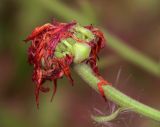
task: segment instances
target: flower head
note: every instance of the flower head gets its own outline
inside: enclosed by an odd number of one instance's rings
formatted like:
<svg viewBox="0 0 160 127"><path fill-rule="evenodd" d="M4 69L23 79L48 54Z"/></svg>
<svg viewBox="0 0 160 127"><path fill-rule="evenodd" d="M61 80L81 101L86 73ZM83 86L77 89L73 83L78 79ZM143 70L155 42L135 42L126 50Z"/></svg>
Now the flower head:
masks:
<svg viewBox="0 0 160 127"><path fill-rule="evenodd" d="M46 80L53 81L54 83L54 88L53 95L55 94L57 85L57 80L65 75L70 81L73 85L73 80L70 73L70 68L72 63L78 63L85 62L85 63L90 65L96 75L99 75L98 70L96 63L97 56L100 50L100 49L104 47L104 42L105 40L101 31L91 25L82 27L75 21L73 21L69 23L60 23L56 21L51 22L53 23L48 23L42 26L35 28L31 34L26 38L25 42L31 41L31 44L28 50L28 59L29 63L33 65L34 69L32 78L36 85L35 92L37 107L39 104L39 92L48 92L49 88L43 86L43 84Z"/></svg>

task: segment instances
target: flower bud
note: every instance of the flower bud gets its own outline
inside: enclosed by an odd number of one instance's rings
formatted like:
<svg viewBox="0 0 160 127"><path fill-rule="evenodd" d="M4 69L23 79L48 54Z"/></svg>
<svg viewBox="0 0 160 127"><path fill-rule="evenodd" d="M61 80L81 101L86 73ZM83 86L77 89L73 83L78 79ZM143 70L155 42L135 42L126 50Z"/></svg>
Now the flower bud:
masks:
<svg viewBox="0 0 160 127"><path fill-rule="evenodd" d="M75 21L73 21L69 23L62 23L55 21L51 22L53 23L48 23L42 26L35 28L31 34L29 35L25 41L31 41L31 44L28 50L28 57L29 63L33 65L34 68L32 80L36 83L35 94L36 98L37 106L39 105L39 92L48 92L50 88L43 87L43 83L48 80L54 82L54 87L55 89L53 93L54 95L56 91L57 81L57 80L65 75L70 81L73 85L73 80L71 76L70 71L71 64L85 63L90 65L94 72L98 75L98 69L96 64L97 56L100 50L100 49L104 47L104 42L105 40L101 31L91 25L87 26L81 26Z"/></svg>

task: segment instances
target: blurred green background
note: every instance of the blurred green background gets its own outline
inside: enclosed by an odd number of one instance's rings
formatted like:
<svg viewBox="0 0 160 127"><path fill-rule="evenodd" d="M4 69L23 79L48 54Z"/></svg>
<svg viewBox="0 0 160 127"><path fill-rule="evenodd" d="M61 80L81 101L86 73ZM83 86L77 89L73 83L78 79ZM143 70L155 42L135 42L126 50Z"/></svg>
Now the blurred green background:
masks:
<svg viewBox="0 0 160 127"><path fill-rule="evenodd" d="M98 109L105 115L110 109L101 97L95 92L72 71L75 82L75 86L73 88L65 78L58 81L58 90L53 102L50 103L51 92L46 94L41 93L40 100L40 110L36 109L34 94L34 85L31 79L32 75L32 67L27 62L27 49L28 45L23 42L27 35L37 26L43 25L44 23L49 22L54 18L62 22L76 20L84 25L91 24L102 27L119 38L125 41L125 44L130 46L156 61L160 67L159 61L160 57L160 0L1 0L0 3L0 127L81 127L106 126L121 127L133 127L137 126L144 127L159 127L160 123L144 118L142 118L138 115L131 113L126 114L121 116L114 121L107 123L103 125L97 124L90 120L90 114L100 114L93 109ZM102 75L119 89L128 95L150 106L160 109L160 79L160 75L155 75L122 57L111 47L106 45L105 49L101 52L100 56L99 65ZM52 87L52 83L48 82L45 84Z"/></svg>

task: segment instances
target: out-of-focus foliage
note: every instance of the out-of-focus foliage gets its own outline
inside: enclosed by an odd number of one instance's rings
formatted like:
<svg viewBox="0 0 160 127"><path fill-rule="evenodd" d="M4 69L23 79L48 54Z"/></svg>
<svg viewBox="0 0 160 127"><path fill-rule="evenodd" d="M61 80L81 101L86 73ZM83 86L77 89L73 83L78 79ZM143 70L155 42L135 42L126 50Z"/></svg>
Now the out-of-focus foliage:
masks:
<svg viewBox="0 0 160 127"><path fill-rule="evenodd" d="M40 105L40 110L36 109L34 94L34 85L31 80L31 75L32 67L27 62L27 45L23 41L29 33L33 30L35 26L41 25L47 22L51 22L53 17L64 22L64 18L57 13L54 13L51 7L46 7L45 2L50 1L54 4L54 0L1 0L0 7L0 127L31 127L35 126L44 127L51 127L55 126L59 127L74 126L79 127L84 126L88 127L93 126L89 116L93 111L91 109L100 107L104 114L107 109L106 103L104 103L100 96L96 96L96 93L86 86L75 73L74 77L75 81L75 86L71 87L65 78L58 82L58 88L59 90L52 103L49 102L51 93L44 95L41 94ZM73 11L80 10L80 14L86 16L86 19L90 19L94 21L93 24L99 23L111 32L127 42L131 42L129 44L157 61L159 60L160 52L159 48L160 46L160 0L120 0L122 1L98 0L74 0L76 1L68 0L61 0L62 3L73 9ZM147 104L160 109L159 96L160 80L152 75L127 62L126 62L106 46L106 47L100 56L100 63L103 63L103 67L101 67L101 72L109 81L124 85L118 85L117 87L131 96ZM137 126L146 127L160 127L159 123L152 122L143 118L136 117L135 120L128 120L129 116L124 116L126 120L129 127ZM116 76L120 67L122 71L117 83ZM104 64L105 62L101 61L102 55L108 63L114 61L113 64ZM66 7L62 8L58 8L65 13ZM82 18L78 16L75 20L79 20ZM48 85L52 86L51 82L47 82ZM124 126L124 123L120 123L123 125L116 125L119 126ZM72 17L69 13L67 17ZM133 124L134 122L138 124Z"/></svg>

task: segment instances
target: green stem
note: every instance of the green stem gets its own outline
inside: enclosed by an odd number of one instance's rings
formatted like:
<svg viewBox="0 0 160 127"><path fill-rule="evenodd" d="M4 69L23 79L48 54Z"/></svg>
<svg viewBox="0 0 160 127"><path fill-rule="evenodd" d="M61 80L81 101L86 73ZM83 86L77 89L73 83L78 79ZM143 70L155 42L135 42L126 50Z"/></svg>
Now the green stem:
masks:
<svg viewBox="0 0 160 127"><path fill-rule="evenodd" d="M107 115L103 116L93 116L92 114L91 118L95 121L99 123L108 122L114 120L119 114L120 113L126 110L128 110L128 108L118 108L116 111L111 114L106 116Z"/></svg>
<svg viewBox="0 0 160 127"><path fill-rule="evenodd" d="M104 92L106 97L110 100L122 107L131 109L132 111L137 112L137 113L152 119L160 122L160 111L157 110L152 108L137 101L129 97L117 90L113 87L111 85L107 85L107 84L103 86ZM75 68L76 72L80 75L83 80L87 82L90 86L91 87L98 92L99 92L97 85L97 84L100 80L94 75L91 69L91 68L84 64L79 64L75 66Z"/></svg>
<svg viewBox="0 0 160 127"><path fill-rule="evenodd" d="M76 19L76 20L81 22L82 24L86 24L91 23L89 18L87 17L84 18L84 15L83 15L77 12L79 11L75 10L74 11L63 3L63 2L58 1L60 0L52 0L54 1L50 0L40 0L40 1L38 0L37 2L41 2L43 6L44 6L51 11L52 11L58 15L64 18L68 21L70 21Z"/></svg>
<svg viewBox="0 0 160 127"><path fill-rule="evenodd" d="M105 36L107 40L107 45L116 52L122 57L127 60L133 63L151 73L157 76L160 76L160 65L156 62L150 58L137 51L129 46L127 46L125 42L110 34L105 30L104 29ZM66 20L71 20L75 19L82 24L95 23L97 22L92 20L94 19L93 18L87 17L83 14L76 10L74 10L71 8L65 5L64 3L57 0L52 1L50 0L41 0L37 2L41 2L44 5L50 10L62 17Z"/></svg>
<svg viewBox="0 0 160 127"><path fill-rule="evenodd" d="M129 46L126 45L125 42L118 38L110 34L109 32L105 31L104 31L106 39L107 37L108 44L106 44L110 47L121 56L125 59L137 65L157 76L160 76L160 65L159 67L158 62L156 62L150 58L144 55L138 51L137 51Z"/></svg>

